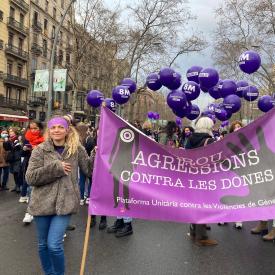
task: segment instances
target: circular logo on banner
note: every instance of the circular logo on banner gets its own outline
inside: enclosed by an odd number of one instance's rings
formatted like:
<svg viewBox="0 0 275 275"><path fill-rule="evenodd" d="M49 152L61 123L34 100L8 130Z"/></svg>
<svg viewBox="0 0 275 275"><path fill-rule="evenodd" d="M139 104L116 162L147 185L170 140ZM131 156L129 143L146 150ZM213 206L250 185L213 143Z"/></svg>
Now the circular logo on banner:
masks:
<svg viewBox="0 0 275 275"><path fill-rule="evenodd" d="M120 139L121 137L122 141L128 143L133 141L134 139L134 132L130 129L125 129L123 130L122 130L120 134Z"/></svg>

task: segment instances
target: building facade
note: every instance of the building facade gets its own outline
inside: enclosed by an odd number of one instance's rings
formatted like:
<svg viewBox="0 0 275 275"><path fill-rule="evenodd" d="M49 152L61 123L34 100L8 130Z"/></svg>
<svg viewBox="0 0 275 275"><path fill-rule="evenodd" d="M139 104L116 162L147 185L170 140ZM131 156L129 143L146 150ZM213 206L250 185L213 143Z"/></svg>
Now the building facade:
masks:
<svg viewBox="0 0 275 275"><path fill-rule="evenodd" d="M28 93L29 84L28 77L28 66L29 56L28 52L29 40L29 18L30 6L28 0L8 0L4 1L0 1L0 81L0 122L3 126L9 122L21 122L26 121Z"/></svg>
<svg viewBox="0 0 275 275"><path fill-rule="evenodd" d="M46 119L48 92L35 92L34 89L35 71L49 69L50 65L50 58L55 36L56 29L64 14L66 9L71 1L69 0L30 0L30 28L29 47L30 51L29 72L30 83L29 96L29 117L32 119L38 119L42 121ZM64 69L69 68L72 58L72 52L73 44L72 39L73 35L72 28L72 24L74 24L74 20L73 7L66 16L58 38L58 41L55 53L54 68ZM55 92L53 98L53 114L63 114L71 112L72 108L72 82L68 76L67 79L66 92Z"/></svg>

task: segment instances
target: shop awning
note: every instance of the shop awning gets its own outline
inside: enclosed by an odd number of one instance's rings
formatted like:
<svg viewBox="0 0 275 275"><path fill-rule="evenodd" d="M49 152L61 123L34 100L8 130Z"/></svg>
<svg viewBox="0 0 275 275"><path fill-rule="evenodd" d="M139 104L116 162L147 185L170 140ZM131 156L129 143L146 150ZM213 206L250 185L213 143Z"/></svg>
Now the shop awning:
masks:
<svg viewBox="0 0 275 275"><path fill-rule="evenodd" d="M30 119L26 116L11 115L7 114L0 114L0 121L8 121L23 122L28 122L29 120Z"/></svg>

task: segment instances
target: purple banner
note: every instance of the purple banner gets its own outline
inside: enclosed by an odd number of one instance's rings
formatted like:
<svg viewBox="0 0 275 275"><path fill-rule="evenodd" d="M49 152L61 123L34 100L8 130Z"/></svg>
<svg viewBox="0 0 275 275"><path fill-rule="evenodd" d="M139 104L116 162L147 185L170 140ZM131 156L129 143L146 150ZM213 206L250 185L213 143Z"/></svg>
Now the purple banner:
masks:
<svg viewBox="0 0 275 275"><path fill-rule="evenodd" d="M175 149L160 145L149 138L106 108L102 108L99 131L98 145L93 176L93 182L89 210L89 214L115 216L126 216L145 219L182 222L205 223L262 220L275 218L275 144L274 140L275 126L275 109L270 111L249 125L227 136L222 140L201 148L189 150Z"/></svg>

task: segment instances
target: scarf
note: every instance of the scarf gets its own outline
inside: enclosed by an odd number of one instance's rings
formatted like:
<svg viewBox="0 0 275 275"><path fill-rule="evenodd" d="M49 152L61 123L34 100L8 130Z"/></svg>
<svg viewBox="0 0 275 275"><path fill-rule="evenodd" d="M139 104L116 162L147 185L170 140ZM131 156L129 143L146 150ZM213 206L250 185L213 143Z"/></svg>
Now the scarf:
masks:
<svg viewBox="0 0 275 275"><path fill-rule="evenodd" d="M42 136L41 135L40 131L36 131L34 132L30 130L27 130L25 134L26 141L27 139L32 146L33 147L35 147L41 143L44 142L44 137Z"/></svg>
<svg viewBox="0 0 275 275"><path fill-rule="evenodd" d="M17 136L15 135L11 135L10 134L9 139L12 143L16 140L17 140Z"/></svg>

